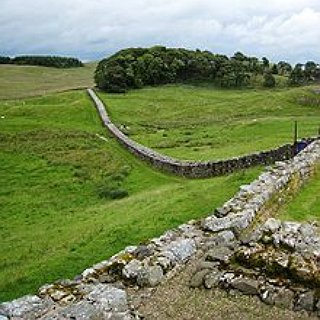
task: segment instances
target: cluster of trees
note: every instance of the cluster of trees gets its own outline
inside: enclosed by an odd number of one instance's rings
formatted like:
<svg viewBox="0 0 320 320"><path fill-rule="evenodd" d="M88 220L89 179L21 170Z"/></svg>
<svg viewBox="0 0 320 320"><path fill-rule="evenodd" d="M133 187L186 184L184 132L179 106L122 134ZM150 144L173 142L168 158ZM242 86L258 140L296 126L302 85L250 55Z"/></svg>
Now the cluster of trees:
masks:
<svg viewBox="0 0 320 320"><path fill-rule="evenodd" d="M131 48L122 50L110 57L101 61L98 65L95 74L95 82L99 88L112 92L124 92L131 88L137 88L147 85L155 85L168 83L198 80L209 81L214 82L223 87L240 87L248 84L252 73L259 74L263 74L266 67L267 58L265 62L253 57L248 57L240 52L235 53L233 57L229 58L224 55L214 54L208 51L202 51L198 50L194 51L180 48L168 48L161 46L156 46L151 48Z"/></svg>
<svg viewBox="0 0 320 320"><path fill-rule="evenodd" d="M122 50L110 57L99 62L95 72L95 82L100 89L112 92L125 92L129 89L134 88L139 88L146 85L155 85L178 82L192 81L196 80L212 82L222 87L241 87L250 84L257 75L263 76L263 85L266 87L272 87L276 86L276 80L275 75L286 77L289 85L299 85L320 79L319 65L313 62L309 62L304 65L298 64L293 68L287 61L281 61L276 64L271 63L265 56L261 59L254 57L249 57L240 52L236 52L231 58L224 55L214 54L208 51L202 51L198 50L194 51L181 48L167 48L163 46L156 46L149 48L130 48Z"/></svg>
<svg viewBox="0 0 320 320"><path fill-rule="evenodd" d="M7 64L11 63L11 58L10 57L0 56L0 64Z"/></svg>
<svg viewBox="0 0 320 320"><path fill-rule="evenodd" d="M296 65L293 69L289 77L289 83L292 85L303 85L315 82L316 81L320 81L320 67L316 63L312 61L308 61L305 65L301 64L296 64Z"/></svg>
<svg viewBox="0 0 320 320"><path fill-rule="evenodd" d="M0 56L0 64L6 64L29 65L33 65L51 67L59 68L63 68L82 67L83 63L78 59L69 57L51 56L19 56L12 58L8 57Z"/></svg>

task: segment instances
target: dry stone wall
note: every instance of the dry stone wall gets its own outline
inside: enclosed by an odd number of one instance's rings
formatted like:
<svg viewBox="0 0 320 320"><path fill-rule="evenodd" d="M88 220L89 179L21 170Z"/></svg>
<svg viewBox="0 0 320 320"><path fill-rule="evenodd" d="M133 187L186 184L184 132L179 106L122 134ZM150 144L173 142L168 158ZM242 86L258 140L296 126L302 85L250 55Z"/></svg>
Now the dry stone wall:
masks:
<svg viewBox="0 0 320 320"><path fill-rule="evenodd" d="M302 309L320 316L320 297L317 289L304 283L319 283L320 242L315 233L315 228L311 225L304 225L270 220L256 231L246 236L246 230L258 218L263 221L264 214L271 203L282 201L284 196L293 185L300 186L309 178L320 163L320 141L315 141L293 159L277 163L268 169L249 185L242 186L237 194L220 208L216 209L214 214L201 221L192 221L167 232L161 236L141 245L128 247L118 254L87 269L71 280L62 280L43 286L36 295L28 295L10 302L0 304L0 320L17 319L40 319L44 320L77 319L140 319L144 317L136 311L142 299L147 299L144 288L152 288L174 275L196 254L205 253L199 265L199 271L189 284L193 286L204 286L209 289L221 286L248 294L257 295L264 301L282 301L280 305L298 310ZM268 278L268 273L259 273L265 269L270 260L271 265L279 266L289 274L293 274L300 279L298 289L294 289L292 278L280 283ZM238 270L230 269L235 256L247 267L257 261L259 269L243 274ZM277 256L264 254L261 247L271 252L278 246L285 249ZM293 256L297 262L292 266Z"/></svg>
<svg viewBox="0 0 320 320"><path fill-rule="evenodd" d="M147 162L156 168L173 174L190 178L201 178L224 175L239 170L259 165L265 165L274 163L276 161L286 160L292 158L294 151L294 147L290 144L286 144L274 149L250 154L245 156L237 157L231 159L218 161L183 161L163 155L134 141L127 136L113 124L108 115L105 106L92 89L88 89L88 93L95 105L103 123L115 138L131 152L141 159ZM308 144L315 140L313 137L305 140L307 145Z"/></svg>

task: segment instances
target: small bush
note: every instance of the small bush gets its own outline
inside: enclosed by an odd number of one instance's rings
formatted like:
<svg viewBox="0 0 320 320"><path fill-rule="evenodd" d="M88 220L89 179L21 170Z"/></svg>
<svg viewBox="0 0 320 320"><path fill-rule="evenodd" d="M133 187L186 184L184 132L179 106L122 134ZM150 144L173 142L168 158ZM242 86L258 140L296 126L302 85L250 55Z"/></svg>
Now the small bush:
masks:
<svg viewBox="0 0 320 320"><path fill-rule="evenodd" d="M129 168L125 167L123 167L120 171L115 173L108 177L102 182L98 185L97 189L97 193L100 198L111 199L120 199L128 196L129 194L127 190L122 187L122 185L125 179L129 174Z"/></svg>
<svg viewBox="0 0 320 320"><path fill-rule="evenodd" d="M112 186L107 185L103 186L101 185L98 189L98 194L100 198L110 199L114 200L115 199L121 199L128 196L128 191L122 188L119 188Z"/></svg>

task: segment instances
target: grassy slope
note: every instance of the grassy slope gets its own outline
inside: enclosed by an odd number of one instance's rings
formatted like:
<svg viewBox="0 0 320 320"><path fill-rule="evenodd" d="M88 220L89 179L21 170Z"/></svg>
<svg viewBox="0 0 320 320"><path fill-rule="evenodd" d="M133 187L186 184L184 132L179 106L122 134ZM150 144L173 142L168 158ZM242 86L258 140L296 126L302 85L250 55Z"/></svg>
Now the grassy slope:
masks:
<svg viewBox="0 0 320 320"><path fill-rule="evenodd" d="M109 136L107 143L96 137L96 133L107 136L87 95L82 90L29 99L0 102L1 125L0 140L0 203L0 236L1 240L0 253L0 301L9 299L32 292L42 284L61 278L72 277L85 268L115 253L127 245L136 244L146 239L159 235L164 231L190 219L205 216L233 194L241 184L251 181L258 173L258 169L214 179L192 181L167 175L154 171L128 153ZM122 187L129 191L129 197L119 200L100 199L97 194L97 186L101 185L110 175L124 171L130 172L122 183Z"/></svg>
<svg viewBox="0 0 320 320"><path fill-rule="evenodd" d="M309 182L304 185L299 193L289 202L280 210L279 214L280 218L285 220L310 221L320 221L320 166L315 175Z"/></svg>
<svg viewBox="0 0 320 320"><path fill-rule="evenodd" d="M129 126L129 132L134 139L163 153L182 159L219 159L274 147L283 143L291 142L293 138L293 120L299 120L300 137L313 135L317 134L320 118L320 108L299 105L296 100L303 95L310 94L308 88L303 88L268 90L255 89L239 90L222 90L208 86L196 87L189 85L168 85L166 86L131 91L125 95L105 94L99 94L106 103L112 118L118 124L124 124Z"/></svg>
<svg viewBox="0 0 320 320"><path fill-rule="evenodd" d="M96 64L94 63L87 63L84 67L80 68L60 69L44 67L32 66L0 65L0 99L13 99L38 95L41 95L54 92L93 86L93 75Z"/></svg>
<svg viewBox="0 0 320 320"><path fill-rule="evenodd" d="M213 179L190 181L156 172L130 155L109 136L107 143L97 138L96 133L107 136L90 101L84 92L76 91L28 99L0 101L0 138L0 220L1 255L0 266L0 301L10 299L31 292L44 283L63 277L71 277L93 263L106 258L126 246L160 234L166 230L190 219L204 216L232 195L240 185L251 181L260 170L256 169L226 177ZM185 157L211 157L214 151L208 141L216 141L217 157L245 151L251 148L262 147L260 140L251 143L250 134L256 134L256 129L248 130L249 126L244 121L245 135L239 123L248 116L256 117L259 108L253 108L252 114L246 107L246 98L251 104L256 100L264 115L268 111L261 97L261 91L227 91L219 91L187 86L169 86L160 88L147 88L140 91L133 91L125 96L111 96L105 97L117 122L128 123L138 139L150 145L161 143L173 143L165 151L177 156ZM0 66L0 100L39 94L90 85L93 66L84 69L60 70L36 67ZM98 198L97 188L113 174L131 172L122 183L122 187L129 191L129 197L114 201ZM299 89L290 93L273 91L262 93L269 96L280 94L286 103L292 93L299 94ZM298 117L304 109L308 120L318 113L311 109L298 107ZM223 145L226 138L233 142L230 151ZM274 130L281 131L276 118ZM194 106L202 112L193 115ZM287 119L293 116L292 111L288 109ZM190 146L189 138L195 147ZM225 114L220 113L223 106ZM246 141L243 148L239 145ZM235 112L231 106L236 105Z"/></svg>

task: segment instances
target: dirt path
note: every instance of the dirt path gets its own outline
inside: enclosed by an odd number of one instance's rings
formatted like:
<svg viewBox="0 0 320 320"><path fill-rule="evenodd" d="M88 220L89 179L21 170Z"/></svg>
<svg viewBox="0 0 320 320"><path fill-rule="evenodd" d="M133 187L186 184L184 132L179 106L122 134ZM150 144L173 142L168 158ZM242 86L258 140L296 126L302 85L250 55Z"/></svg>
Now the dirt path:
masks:
<svg viewBox="0 0 320 320"><path fill-rule="evenodd" d="M186 320L230 320L269 319L279 320L318 319L310 317L305 313L297 313L287 310L269 306L263 303L257 298L241 295L233 296L219 289L208 290L204 289L193 289L188 287L189 280L195 269L196 261L192 260L182 272L168 281L158 287L152 296L143 303L138 310L144 315L146 320L165 320L169 319Z"/></svg>

